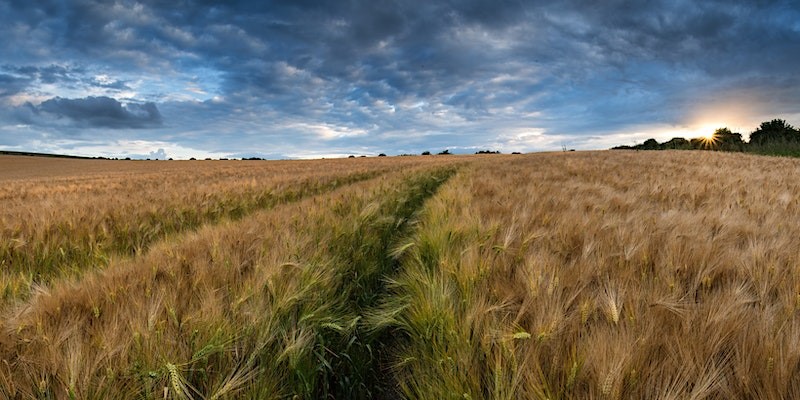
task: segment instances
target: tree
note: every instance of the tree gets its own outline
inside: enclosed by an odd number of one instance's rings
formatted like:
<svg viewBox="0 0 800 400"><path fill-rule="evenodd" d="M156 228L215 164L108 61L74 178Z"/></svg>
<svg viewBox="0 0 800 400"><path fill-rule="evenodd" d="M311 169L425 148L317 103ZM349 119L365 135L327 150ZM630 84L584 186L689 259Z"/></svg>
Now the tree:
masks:
<svg viewBox="0 0 800 400"><path fill-rule="evenodd" d="M739 133L735 133L726 128L719 128L713 133L711 141L714 148L724 151L742 151L744 147L744 143L742 139L742 135Z"/></svg>
<svg viewBox="0 0 800 400"><path fill-rule="evenodd" d="M438 153L438 155L449 155L451 154L448 149L446 149Z"/></svg>
<svg viewBox="0 0 800 400"><path fill-rule="evenodd" d="M661 149L659 144L655 139L651 138L649 139L648 139L641 145L641 149L646 150L657 150Z"/></svg>
<svg viewBox="0 0 800 400"><path fill-rule="evenodd" d="M666 149L678 149L683 150L691 148L690 142L685 139L680 137L676 137L671 139L665 143L661 144L661 148Z"/></svg>
<svg viewBox="0 0 800 400"><path fill-rule="evenodd" d="M424 156L427 155L431 155L430 151L424 151L420 154Z"/></svg>
<svg viewBox="0 0 800 400"><path fill-rule="evenodd" d="M381 153L377 156L380 157L386 157L386 154L385 153Z"/></svg>
<svg viewBox="0 0 800 400"><path fill-rule="evenodd" d="M783 143L796 142L800 141L800 132L785 121L780 119L774 119L767 122L762 122L756 130L750 134L750 144L762 145L774 143Z"/></svg>

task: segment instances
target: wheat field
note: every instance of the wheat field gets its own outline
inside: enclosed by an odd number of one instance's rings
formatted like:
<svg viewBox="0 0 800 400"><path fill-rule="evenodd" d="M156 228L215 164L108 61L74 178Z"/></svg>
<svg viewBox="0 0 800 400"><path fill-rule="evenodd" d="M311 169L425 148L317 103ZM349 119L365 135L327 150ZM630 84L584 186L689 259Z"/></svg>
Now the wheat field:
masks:
<svg viewBox="0 0 800 400"><path fill-rule="evenodd" d="M3 291L0 326L0 396L7 398L100 399L376 398L445 399L718 399L739 398L784 399L800 397L800 228L800 160L707 151L626 152L622 151L470 156L429 156L307 161L246 161L148 162L93 160L46 161L0 157L0 183L0 287Z"/></svg>

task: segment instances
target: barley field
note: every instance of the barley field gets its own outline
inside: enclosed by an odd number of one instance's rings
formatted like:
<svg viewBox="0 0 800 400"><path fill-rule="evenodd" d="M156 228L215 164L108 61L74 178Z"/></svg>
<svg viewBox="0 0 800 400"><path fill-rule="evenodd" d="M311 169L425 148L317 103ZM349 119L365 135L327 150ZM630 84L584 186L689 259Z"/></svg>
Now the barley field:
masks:
<svg viewBox="0 0 800 400"><path fill-rule="evenodd" d="M800 160L710 151L603 152L512 155L391 157L304 161L129 161L48 159L0 156L0 399L367 399L661 399L800 398L800 208Z"/></svg>

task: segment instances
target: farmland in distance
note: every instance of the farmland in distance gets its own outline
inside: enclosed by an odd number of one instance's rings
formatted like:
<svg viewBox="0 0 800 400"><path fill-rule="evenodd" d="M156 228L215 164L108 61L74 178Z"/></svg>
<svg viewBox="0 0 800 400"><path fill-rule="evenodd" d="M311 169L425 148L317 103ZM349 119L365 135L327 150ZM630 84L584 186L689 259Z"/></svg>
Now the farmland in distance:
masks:
<svg viewBox="0 0 800 400"><path fill-rule="evenodd" d="M469 156L429 156L303 161L131 161L0 158L0 394L10 398L373 398L452 399L800 398L800 252L800 160L707 151L625 152L621 151Z"/></svg>

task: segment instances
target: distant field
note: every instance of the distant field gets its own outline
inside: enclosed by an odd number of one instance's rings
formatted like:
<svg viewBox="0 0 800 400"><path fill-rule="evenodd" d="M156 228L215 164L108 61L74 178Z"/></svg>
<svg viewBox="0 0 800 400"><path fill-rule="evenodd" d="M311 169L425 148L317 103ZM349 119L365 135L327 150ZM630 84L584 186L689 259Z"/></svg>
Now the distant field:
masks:
<svg viewBox="0 0 800 400"><path fill-rule="evenodd" d="M800 199L800 160L715 152L635 152L619 151L515 155L398 157L305 161L128 161L56 159L0 156L0 394L10 398L338 398L490 399L631 398L800 398Z"/></svg>

